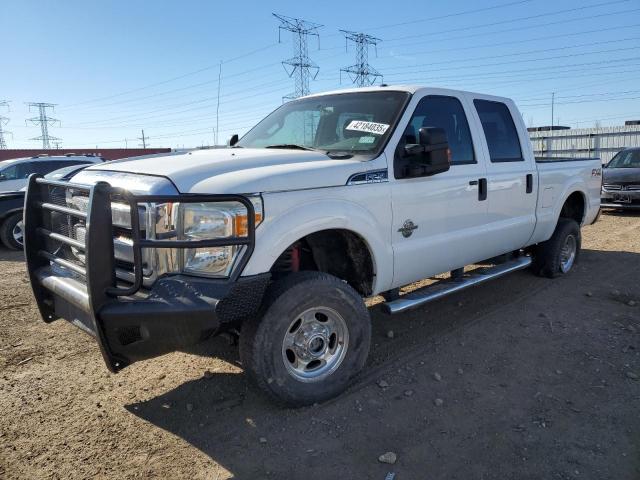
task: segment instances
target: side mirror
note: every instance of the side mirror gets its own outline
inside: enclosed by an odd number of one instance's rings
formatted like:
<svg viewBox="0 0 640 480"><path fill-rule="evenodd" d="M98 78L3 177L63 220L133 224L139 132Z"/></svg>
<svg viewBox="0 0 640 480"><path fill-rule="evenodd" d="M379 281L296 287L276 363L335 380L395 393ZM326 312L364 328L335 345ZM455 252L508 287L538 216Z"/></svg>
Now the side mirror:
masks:
<svg viewBox="0 0 640 480"><path fill-rule="evenodd" d="M239 138L238 134L233 134L229 141L229 146L231 146L231 147L237 144L239 140Z"/></svg>
<svg viewBox="0 0 640 480"><path fill-rule="evenodd" d="M450 151L446 133L444 129L433 127L422 127L419 131L419 144L407 144L404 148L404 155L410 161L404 168L404 177L413 177L430 176L450 170Z"/></svg>

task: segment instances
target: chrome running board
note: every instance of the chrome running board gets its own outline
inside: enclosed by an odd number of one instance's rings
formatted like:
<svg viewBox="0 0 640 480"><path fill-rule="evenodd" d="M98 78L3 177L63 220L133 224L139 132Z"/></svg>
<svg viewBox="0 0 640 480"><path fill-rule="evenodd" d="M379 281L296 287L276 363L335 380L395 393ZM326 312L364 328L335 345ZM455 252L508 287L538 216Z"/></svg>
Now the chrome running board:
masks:
<svg viewBox="0 0 640 480"><path fill-rule="evenodd" d="M524 256L492 267L482 268L467 274L460 280L454 280L446 279L417 291L400 296L400 298L382 304L382 311L388 314L395 314L404 312L421 306L425 304L451 294L505 275L512 272L526 268L530 265L532 261L531 257Z"/></svg>

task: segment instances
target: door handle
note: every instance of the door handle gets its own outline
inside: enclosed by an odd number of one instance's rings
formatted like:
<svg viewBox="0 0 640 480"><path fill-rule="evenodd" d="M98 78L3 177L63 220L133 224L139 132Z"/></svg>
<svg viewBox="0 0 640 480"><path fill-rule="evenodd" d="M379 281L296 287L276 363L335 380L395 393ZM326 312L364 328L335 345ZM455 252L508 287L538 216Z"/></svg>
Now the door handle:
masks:
<svg viewBox="0 0 640 480"><path fill-rule="evenodd" d="M526 177L526 193L529 194L533 192L533 174L527 174Z"/></svg>
<svg viewBox="0 0 640 480"><path fill-rule="evenodd" d="M479 180L478 199L479 201L483 201L487 199L487 179L485 178L480 178Z"/></svg>

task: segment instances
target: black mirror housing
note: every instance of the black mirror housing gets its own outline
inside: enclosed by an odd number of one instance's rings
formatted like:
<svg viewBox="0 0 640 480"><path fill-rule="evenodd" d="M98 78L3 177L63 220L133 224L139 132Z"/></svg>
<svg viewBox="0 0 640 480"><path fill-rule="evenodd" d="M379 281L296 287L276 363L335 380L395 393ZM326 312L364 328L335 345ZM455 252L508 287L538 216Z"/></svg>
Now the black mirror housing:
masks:
<svg viewBox="0 0 640 480"><path fill-rule="evenodd" d="M238 134L233 134L229 141L229 146L231 146L231 147L237 144L239 140L239 138Z"/></svg>
<svg viewBox="0 0 640 480"><path fill-rule="evenodd" d="M445 129L434 127L422 127L419 131L419 144L407 144L404 148L404 156L410 161L403 169L403 177L414 177L429 176L448 171L450 167L450 150Z"/></svg>

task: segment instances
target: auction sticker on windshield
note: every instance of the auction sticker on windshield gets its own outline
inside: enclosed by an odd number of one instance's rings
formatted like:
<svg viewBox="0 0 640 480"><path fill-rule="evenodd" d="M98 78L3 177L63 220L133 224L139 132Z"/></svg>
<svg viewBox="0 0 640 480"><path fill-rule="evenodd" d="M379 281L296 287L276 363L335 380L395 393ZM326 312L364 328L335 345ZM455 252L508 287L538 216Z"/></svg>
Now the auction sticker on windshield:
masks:
<svg viewBox="0 0 640 480"><path fill-rule="evenodd" d="M348 130L358 131L370 133L379 135L383 135L387 130L390 126L387 124L364 121L353 120L346 128Z"/></svg>

